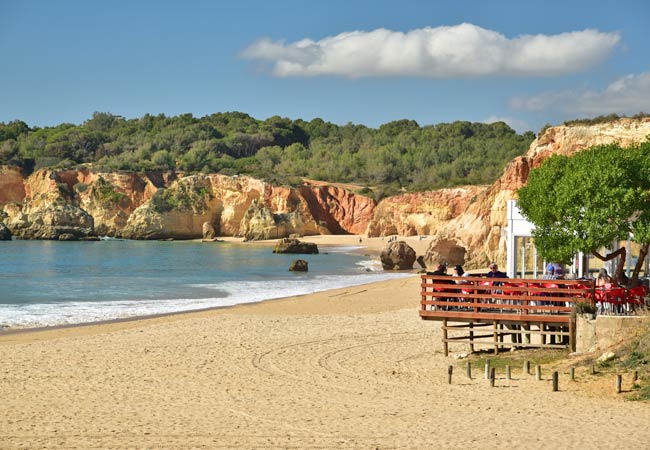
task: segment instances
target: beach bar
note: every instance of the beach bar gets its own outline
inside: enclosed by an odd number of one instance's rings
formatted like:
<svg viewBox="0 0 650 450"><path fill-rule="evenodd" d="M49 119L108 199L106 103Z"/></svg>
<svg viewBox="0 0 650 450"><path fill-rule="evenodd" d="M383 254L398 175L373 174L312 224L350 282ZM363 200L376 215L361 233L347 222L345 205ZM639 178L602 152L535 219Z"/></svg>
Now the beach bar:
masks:
<svg viewBox="0 0 650 450"><path fill-rule="evenodd" d="M577 302L593 303L595 290L593 282L581 280L551 280L512 278L456 277L429 275L421 275L421 307L419 313L423 320L442 321L442 340L445 357L449 352L449 342L467 342L472 353L477 345L491 346L496 354L501 350L514 347L568 348L575 351L575 318L574 307Z"/></svg>

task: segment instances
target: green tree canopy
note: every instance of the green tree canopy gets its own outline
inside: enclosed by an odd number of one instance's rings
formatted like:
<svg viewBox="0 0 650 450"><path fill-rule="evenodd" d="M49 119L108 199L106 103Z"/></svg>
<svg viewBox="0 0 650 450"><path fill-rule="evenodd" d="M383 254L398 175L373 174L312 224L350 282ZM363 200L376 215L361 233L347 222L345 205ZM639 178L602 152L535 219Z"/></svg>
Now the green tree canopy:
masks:
<svg viewBox="0 0 650 450"><path fill-rule="evenodd" d="M189 172L218 172L230 175L237 173L247 174L279 183L291 184L302 176L330 182L356 183L376 188L375 192L419 191L466 184L485 184L493 182L511 159L525 152L534 138L531 132L519 135L503 122L489 124L465 122L420 126L416 121L404 119L387 123L376 129L350 123L341 126L316 118L309 122L274 116L262 121L240 112L217 113L199 118L187 113L172 117L147 114L140 118L128 119L106 112L96 112L81 125L63 123L54 127L32 128L20 121L0 124L0 164L21 165L28 170L33 167L69 167L82 163L94 170L127 170L131 171L177 169Z"/></svg>
<svg viewBox="0 0 650 450"><path fill-rule="evenodd" d="M570 157L555 154L530 173L527 185L518 191L518 205L523 215L536 226L533 235L536 246L544 259L567 263L576 252L592 253L602 258L597 252L602 247L610 247L613 241L627 239L631 234L634 241L641 244L642 252L632 278L637 278L650 241L650 141L639 145L623 148L615 144L593 147ZM623 279L624 253L624 248L617 255L621 256L616 275L618 279Z"/></svg>

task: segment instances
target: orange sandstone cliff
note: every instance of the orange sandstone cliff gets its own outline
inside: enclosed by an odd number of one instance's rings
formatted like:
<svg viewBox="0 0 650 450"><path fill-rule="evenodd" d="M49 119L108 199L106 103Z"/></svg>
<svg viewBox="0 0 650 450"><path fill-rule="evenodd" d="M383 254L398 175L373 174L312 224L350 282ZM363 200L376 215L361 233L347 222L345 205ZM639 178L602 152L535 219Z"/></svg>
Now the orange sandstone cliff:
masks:
<svg viewBox="0 0 650 450"><path fill-rule="evenodd" d="M82 237L94 234L139 239L181 238L201 238L203 224L209 223L220 236L240 236L250 239L280 238L294 233L303 235L328 234L366 234L371 237L394 235L427 235L431 243L425 259L432 263L440 259L464 263L467 268L483 268L492 260L504 265L506 257L506 204L527 181L530 170L552 154L571 154L595 145L618 143L623 146L644 141L650 134L650 118L640 119L620 119L611 123L550 127L533 142L527 154L510 162L499 179L490 186L466 186L427 192L404 194L384 199L377 204L371 199L343 187L307 181L300 188L278 187L247 176L199 175L184 176L176 173L96 173L85 169L58 171L42 169L26 177L16 168L0 167L0 222L4 222L13 234L23 238L56 239L61 235Z"/></svg>

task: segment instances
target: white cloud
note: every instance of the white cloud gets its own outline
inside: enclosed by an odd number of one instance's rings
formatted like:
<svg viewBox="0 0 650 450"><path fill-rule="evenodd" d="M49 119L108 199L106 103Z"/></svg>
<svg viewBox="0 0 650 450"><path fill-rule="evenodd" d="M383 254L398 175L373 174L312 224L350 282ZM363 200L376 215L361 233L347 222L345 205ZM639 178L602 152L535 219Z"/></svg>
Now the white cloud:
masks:
<svg viewBox="0 0 650 450"><path fill-rule="evenodd" d="M404 33L381 28L370 32L360 31L346 32L317 41L306 39L287 44L281 41L275 42L266 38L258 40L241 53L241 58L268 61L273 65L273 74L280 77L331 75L352 77L389 76L411 76L435 78L472 77L501 75L516 76L550 76L579 72L600 62L610 54L620 39L619 33L605 33L590 29L551 35L524 35L509 39L500 33L466 23L459 25L417 29Z"/></svg>
<svg viewBox="0 0 650 450"><path fill-rule="evenodd" d="M531 111L546 111L553 110L576 115L584 115L595 116L613 113L631 115L641 112L650 112L650 72L627 75L613 82L601 91L587 90L553 91L530 97L517 97L509 100L509 106L515 109Z"/></svg>
<svg viewBox="0 0 650 450"><path fill-rule="evenodd" d="M489 124L497 122L504 122L518 133L521 134L532 129L528 123L524 120L506 117L491 116L483 121L483 123Z"/></svg>

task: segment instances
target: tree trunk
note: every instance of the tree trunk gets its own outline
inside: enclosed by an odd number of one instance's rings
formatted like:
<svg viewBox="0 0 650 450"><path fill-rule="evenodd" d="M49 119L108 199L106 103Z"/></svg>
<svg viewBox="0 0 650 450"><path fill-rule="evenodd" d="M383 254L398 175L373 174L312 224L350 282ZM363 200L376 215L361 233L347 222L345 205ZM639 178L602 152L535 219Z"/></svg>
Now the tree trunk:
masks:
<svg viewBox="0 0 650 450"><path fill-rule="evenodd" d="M635 287L639 285L638 276L641 269L644 263L649 249L650 243L641 244L638 258L631 277L630 282L628 287Z"/></svg>
<svg viewBox="0 0 650 450"><path fill-rule="evenodd" d="M617 267L615 273L613 277L619 285L627 285L629 281L624 273L626 256L626 247L622 247L617 250L605 256L600 255L597 251L592 251L592 254L597 258L602 261L608 261L617 257L620 256Z"/></svg>

